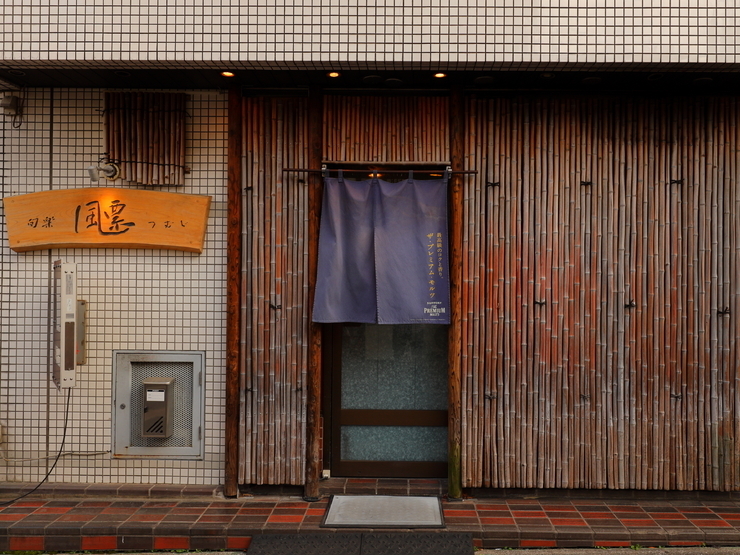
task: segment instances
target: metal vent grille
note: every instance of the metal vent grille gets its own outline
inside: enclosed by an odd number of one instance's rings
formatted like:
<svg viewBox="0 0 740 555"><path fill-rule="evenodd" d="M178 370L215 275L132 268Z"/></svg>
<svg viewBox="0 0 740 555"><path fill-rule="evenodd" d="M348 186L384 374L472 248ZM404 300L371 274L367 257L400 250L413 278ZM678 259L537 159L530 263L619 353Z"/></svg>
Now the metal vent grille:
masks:
<svg viewBox="0 0 740 555"><path fill-rule="evenodd" d="M192 427L193 387L193 363L189 362L155 361L147 361L139 362L131 361L131 447L191 447L193 439ZM174 412L173 435L167 438L145 437L141 436L144 392L143 380L150 377L175 378L174 387Z"/></svg>

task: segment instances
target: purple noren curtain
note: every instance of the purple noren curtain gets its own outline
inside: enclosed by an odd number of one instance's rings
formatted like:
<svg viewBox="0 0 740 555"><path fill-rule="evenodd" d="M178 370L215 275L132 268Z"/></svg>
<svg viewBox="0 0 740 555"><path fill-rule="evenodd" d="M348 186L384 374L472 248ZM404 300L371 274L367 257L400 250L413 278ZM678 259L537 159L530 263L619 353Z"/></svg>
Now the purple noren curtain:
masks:
<svg viewBox="0 0 740 555"><path fill-rule="evenodd" d="M429 323L449 324L449 294L447 230L447 179L425 180L408 179L395 184L376 179L358 182L340 178L326 178L320 228L316 293L312 321L327 323L349 322L386 324Z"/></svg>

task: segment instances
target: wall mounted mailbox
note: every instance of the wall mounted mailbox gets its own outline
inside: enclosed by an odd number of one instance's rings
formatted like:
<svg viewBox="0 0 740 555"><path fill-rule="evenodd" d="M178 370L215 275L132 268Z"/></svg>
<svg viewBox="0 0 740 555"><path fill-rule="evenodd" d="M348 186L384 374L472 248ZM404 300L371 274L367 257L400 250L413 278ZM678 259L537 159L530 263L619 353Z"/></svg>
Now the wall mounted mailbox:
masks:
<svg viewBox="0 0 740 555"><path fill-rule="evenodd" d="M173 399L175 378L166 377L164 378L147 378L143 380L144 391L142 423L142 437L150 437L169 438L173 432Z"/></svg>
<svg viewBox="0 0 740 555"><path fill-rule="evenodd" d="M155 248L202 253L211 198L207 196L121 188L81 188L47 191L3 198L7 220L10 248L17 252L57 248Z"/></svg>

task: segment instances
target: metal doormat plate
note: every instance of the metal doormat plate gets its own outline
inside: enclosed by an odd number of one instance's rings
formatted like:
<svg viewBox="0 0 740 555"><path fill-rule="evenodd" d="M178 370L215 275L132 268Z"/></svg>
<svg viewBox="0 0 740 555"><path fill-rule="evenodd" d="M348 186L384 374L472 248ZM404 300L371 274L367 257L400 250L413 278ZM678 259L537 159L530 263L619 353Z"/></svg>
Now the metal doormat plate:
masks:
<svg viewBox="0 0 740 555"><path fill-rule="evenodd" d="M280 535L274 534L254 535L247 551L247 555L473 555L474 551L472 539L472 534L438 532L440 533L361 533L345 534L319 533Z"/></svg>
<svg viewBox="0 0 740 555"><path fill-rule="evenodd" d="M330 504L321 526L335 528L347 527L359 528L443 528L444 524L440 499L436 497L407 496L355 495L336 495L331 498Z"/></svg>

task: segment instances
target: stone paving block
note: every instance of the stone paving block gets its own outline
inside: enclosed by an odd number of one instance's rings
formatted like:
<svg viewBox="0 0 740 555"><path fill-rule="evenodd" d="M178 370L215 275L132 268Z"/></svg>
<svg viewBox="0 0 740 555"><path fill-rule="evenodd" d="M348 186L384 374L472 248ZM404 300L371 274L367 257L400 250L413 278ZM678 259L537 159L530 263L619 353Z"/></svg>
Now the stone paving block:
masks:
<svg viewBox="0 0 740 555"><path fill-rule="evenodd" d="M46 551L67 552L76 552L82 550L82 541L81 536L78 534L73 536L65 535L51 536L47 535L44 540L44 548Z"/></svg>
<svg viewBox="0 0 740 555"><path fill-rule="evenodd" d="M137 536L133 535L118 535L117 550L126 551L151 551L153 548L153 537L150 535Z"/></svg>

